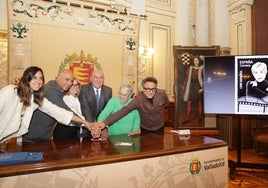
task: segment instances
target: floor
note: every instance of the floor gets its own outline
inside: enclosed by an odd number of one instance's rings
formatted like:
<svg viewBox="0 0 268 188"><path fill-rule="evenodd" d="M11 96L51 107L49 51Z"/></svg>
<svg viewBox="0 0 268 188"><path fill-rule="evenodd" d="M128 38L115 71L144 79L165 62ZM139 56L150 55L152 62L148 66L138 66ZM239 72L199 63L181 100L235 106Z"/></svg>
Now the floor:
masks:
<svg viewBox="0 0 268 188"><path fill-rule="evenodd" d="M236 171L235 175L235 179L233 181L229 176L228 187L231 188L243 187L250 188L260 188L264 187L267 188L268 186L268 170L256 169L241 168L237 168ZM261 163L268 164L268 155L263 154L259 154L257 155L255 151L252 149L248 149L246 150L242 150L241 157L241 162L252 163ZM237 152L234 148L233 150L229 150L228 155L228 159L230 160L237 161Z"/></svg>

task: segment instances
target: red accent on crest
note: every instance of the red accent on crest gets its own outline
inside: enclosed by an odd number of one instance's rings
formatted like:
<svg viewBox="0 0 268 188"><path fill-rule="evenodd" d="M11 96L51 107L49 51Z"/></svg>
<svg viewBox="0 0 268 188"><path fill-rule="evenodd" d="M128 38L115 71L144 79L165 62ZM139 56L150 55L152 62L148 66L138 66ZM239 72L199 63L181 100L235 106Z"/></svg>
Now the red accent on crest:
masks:
<svg viewBox="0 0 268 188"><path fill-rule="evenodd" d="M79 81L81 85L84 85L90 83L90 77L94 69L94 64L89 62L85 62L81 63L80 61L73 61L69 64L69 68L73 73L75 78L76 77Z"/></svg>

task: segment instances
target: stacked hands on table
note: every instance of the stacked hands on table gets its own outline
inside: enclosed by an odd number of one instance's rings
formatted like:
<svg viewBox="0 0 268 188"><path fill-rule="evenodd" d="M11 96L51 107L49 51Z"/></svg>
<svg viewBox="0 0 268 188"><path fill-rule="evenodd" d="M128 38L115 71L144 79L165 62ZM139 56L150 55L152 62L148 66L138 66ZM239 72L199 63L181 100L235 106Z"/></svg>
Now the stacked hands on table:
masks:
<svg viewBox="0 0 268 188"><path fill-rule="evenodd" d="M100 140L106 140L108 137L108 132L107 128L103 122L88 122L84 124L86 128L90 131L93 138L93 139ZM134 136L140 134L137 132L131 132L127 135L132 136Z"/></svg>
<svg viewBox="0 0 268 188"><path fill-rule="evenodd" d="M84 124L91 133L91 134L94 139L99 139L106 140L108 137L108 132L106 127L104 123L102 122L94 122L92 123L88 122Z"/></svg>

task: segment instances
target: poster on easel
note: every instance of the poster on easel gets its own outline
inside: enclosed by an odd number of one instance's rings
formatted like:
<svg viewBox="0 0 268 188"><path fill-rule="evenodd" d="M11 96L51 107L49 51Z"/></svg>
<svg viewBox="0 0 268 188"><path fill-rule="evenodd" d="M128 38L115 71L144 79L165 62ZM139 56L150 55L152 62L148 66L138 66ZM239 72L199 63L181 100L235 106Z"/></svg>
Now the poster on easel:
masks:
<svg viewBox="0 0 268 188"><path fill-rule="evenodd" d="M267 76L268 56L262 55L264 56L236 56L235 59L235 94L236 92L235 99L235 113L242 114L268 114L268 83Z"/></svg>

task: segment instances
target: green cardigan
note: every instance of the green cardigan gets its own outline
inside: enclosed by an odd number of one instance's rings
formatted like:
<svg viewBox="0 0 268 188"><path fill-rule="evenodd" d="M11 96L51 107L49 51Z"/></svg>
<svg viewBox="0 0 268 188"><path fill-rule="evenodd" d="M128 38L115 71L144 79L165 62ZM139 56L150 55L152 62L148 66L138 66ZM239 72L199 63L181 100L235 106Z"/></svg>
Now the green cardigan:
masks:
<svg viewBox="0 0 268 188"><path fill-rule="evenodd" d="M108 136L114 135L127 134L130 132L137 132L139 131L140 123L140 118L139 113L137 110L133 110L128 114L114 123L109 126L108 129ZM109 100L104 109L100 114L98 117L98 121L104 121L107 117L116 112L125 106L126 106L130 103L132 99L129 99L126 103L122 104L120 101L119 97L114 97Z"/></svg>

